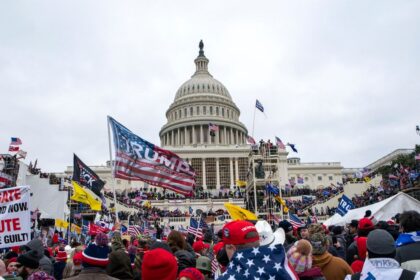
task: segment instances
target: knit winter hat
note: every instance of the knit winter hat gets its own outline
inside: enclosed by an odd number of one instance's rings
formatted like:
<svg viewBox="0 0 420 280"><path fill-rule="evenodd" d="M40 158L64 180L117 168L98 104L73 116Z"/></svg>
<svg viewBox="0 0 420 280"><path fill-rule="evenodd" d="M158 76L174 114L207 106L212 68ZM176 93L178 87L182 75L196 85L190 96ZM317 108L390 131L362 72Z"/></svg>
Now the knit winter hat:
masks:
<svg viewBox="0 0 420 280"><path fill-rule="evenodd" d="M18 262L24 266L33 269L35 269L39 267L39 264L37 252L33 250L31 250L26 253L21 255L17 258L17 262Z"/></svg>
<svg viewBox="0 0 420 280"><path fill-rule="evenodd" d="M358 227L359 229L364 230L372 230L374 229L374 225L371 219L367 218L361 218L363 219L359 220Z"/></svg>
<svg viewBox="0 0 420 280"><path fill-rule="evenodd" d="M313 255L322 255L327 249L327 245L328 241L326 235L323 233L318 233L311 234L309 239L313 249Z"/></svg>
<svg viewBox="0 0 420 280"><path fill-rule="evenodd" d="M184 277L186 277L190 279L191 280L203 280L205 279L203 275L200 271L195 268L187 268L183 270L182 270L179 275L179 278Z"/></svg>
<svg viewBox="0 0 420 280"><path fill-rule="evenodd" d="M83 266L87 267L91 266L98 267L106 267L108 264L109 258L108 260L108 255L111 251L107 244L108 243L108 239L106 235L102 233L98 233L95 239L95 243L90 243L87 247L82 254L82 262Z"/></svg>
<svg viewBox="0 0 420 280"><path fill-rule="evenodd" d="M311 243L306 240L303 239L298 241L291 247L287 253L287 256L290 263L297 273L301 273L311 268L312 266L312 248Z"/></svg>
<svg viewBox="0 0 420 280"><path fill-rule="evenodd" d="M142 266L142 280L151 280L155 279L164 280L175 280L177 276L178 269L178 265L176 260L174 256L166 250L159 248L148 251L144 256Z"/></svg>

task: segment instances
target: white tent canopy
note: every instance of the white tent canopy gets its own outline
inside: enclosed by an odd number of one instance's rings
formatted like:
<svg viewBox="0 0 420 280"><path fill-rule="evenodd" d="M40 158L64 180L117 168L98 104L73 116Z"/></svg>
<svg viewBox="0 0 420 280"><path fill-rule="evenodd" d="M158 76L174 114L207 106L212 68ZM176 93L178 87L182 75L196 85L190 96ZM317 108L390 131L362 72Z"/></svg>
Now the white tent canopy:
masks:
<svg viewBox="0 0 420 280"><path fill-rule="evenodd" d="M380 221L382 220L386 221L390 219L398 213L401 213L405 211L414 210L418 211L420 208L420 201L419 201L403 192L399 192L399 193L391 197L377 203L363 207L355 209L349 210L345 216L343 217L336 213L331 217L324 222L323 224L327 226L334 225L344 225L349 223L353 220L359 220L364 217L366 211L370 210L376 221Z"/></svg>

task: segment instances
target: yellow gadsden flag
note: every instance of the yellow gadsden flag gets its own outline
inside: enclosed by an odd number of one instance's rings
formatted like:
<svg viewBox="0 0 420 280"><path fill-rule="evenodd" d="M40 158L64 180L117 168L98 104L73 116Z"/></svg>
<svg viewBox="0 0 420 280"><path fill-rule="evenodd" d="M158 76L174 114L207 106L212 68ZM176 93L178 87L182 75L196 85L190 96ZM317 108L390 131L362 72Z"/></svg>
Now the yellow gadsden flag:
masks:
<svg viewBox="0 0 420 280"><path fill-rule="evenodd" d="M236 185L239 187L246 187L247 183L246 181L238 180L236 180Z"/></svg>
<svg viewBox="0 0 420 280"><path fill-rule="evenodd" d="M101 209L101 202L100 198L91 191L88 189L81 186L76 182L72 180L72 184L74 191L73 196L69 199L86 204L88 204L92 210L96 211L100 211Z"/></svg>
<svg viewBox="0 0 420 280"><path fill-rule="evenodd" d="M68 228L69 223L61 219L55 219L55 227L64 229Z"/></svg>
<svg viewBox="0 0 420 280"><path fill-rule="evenodd" d="M224 203L224 205L232 219L233 220L258 220L257 216L253 213L236 205L229 203Z"/></svg>

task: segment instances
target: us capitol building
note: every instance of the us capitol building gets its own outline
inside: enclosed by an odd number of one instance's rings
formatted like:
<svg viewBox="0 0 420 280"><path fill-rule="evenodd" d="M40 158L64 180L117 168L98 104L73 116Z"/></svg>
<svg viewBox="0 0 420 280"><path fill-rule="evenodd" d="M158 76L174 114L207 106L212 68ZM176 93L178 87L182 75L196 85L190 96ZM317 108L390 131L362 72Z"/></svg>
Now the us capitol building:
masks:
<svg viewBox="0 0 420 280"><path fill-rule="evenodd" d="M204 44L200 42L199 54L195 60L195 71L191 78L182 84L176 92L174 100L166 112L167 123L163 125L159 133L161 147L173 151L190 163L197 173L196 187L218 194L220 189L232 189L235 185L237 180L246 180L247 177L251 147L246 141L248 133L246 126L240 120L240 110L234 102L231 95L226 87L212 76L208 70L209 60L204 53ZM287 157L288 153L284 150L281 154L283 166L279 167L282 187L290 180L299 177L304 179L304 186L315 189L342 181L343 168L339 162L311 163L302 163L299 158ZM110 189L112 181L110 163L104 166L90 166L103 180L107 181L105 188ZM115 182L117 191L128 189L149 187L145 183L137 181L128 181L116 179ZM218 129L214 136L210 136L209 123L217 125ZM73 167L69 166L65 172L67 174L72 174ZM156 187L157 191L163 191L163 188Z"/></svg>

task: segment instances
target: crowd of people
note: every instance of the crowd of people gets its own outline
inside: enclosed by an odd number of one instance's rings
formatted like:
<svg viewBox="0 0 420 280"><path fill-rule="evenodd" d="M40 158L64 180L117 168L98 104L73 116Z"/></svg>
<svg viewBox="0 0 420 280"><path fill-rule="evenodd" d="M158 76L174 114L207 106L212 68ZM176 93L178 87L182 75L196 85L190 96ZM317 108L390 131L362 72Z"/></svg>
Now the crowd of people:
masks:
<svg viewBox="0 0 420 280"><path fill-rule="evenodd" d="M367 210L365 216L344 226L339 225L327 227L321 224L312 223L295 228L289 221L285 220L273 226L263 220L257 221L248 221L240 220L227 223L218 231L211 227L205 229L200 233L190 233L173 229L167 233L161 231L153 238L144 235L128 234L122 231L122 226L118 221L109 233L95 232L84 242L73 240L68 244L56 230L48 244L36 237L24 246L10 248L2 253L0 263L0 279L21 279L26 280L49 279L160 279L164 280L251 279L311 279L315 280L368 279L420 279L420 213L416 211L403 212L386 221L376 221L371 212Z"/></svg>

